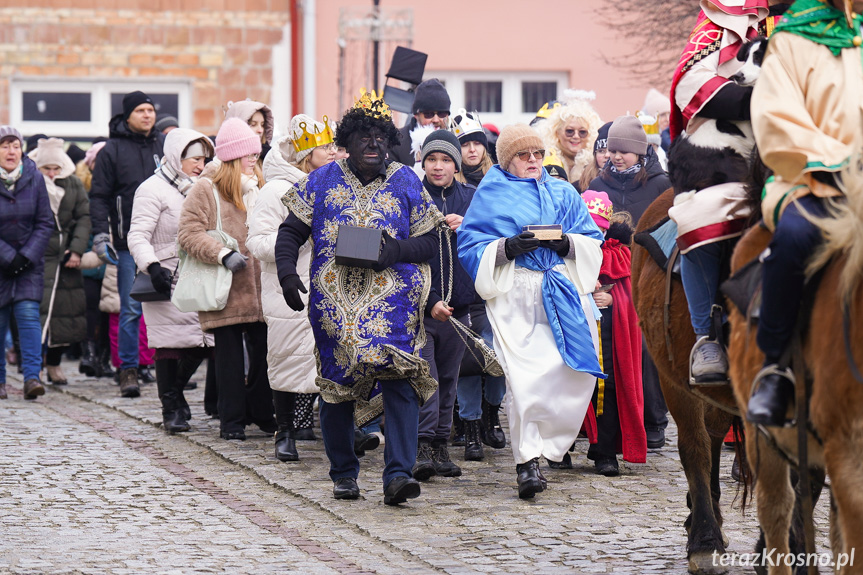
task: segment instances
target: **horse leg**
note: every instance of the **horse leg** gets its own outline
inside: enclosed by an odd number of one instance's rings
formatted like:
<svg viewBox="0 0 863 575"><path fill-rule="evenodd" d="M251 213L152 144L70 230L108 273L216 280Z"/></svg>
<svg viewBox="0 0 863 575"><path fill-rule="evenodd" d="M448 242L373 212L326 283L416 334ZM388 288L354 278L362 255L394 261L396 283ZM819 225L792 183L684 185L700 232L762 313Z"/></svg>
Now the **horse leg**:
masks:
<svg viewBox="0 0 863 575"><path fill-rule="evenodd" d="M678 427L678 446L680 458L688 483L688 498L691 505L687 546L690 573L705 575L719 574L727 571L715 561L715 553L723 554L725 550L719 525L714 512L713 497L711 493L711 442L704 423L704 411L703 404L693 402L687 391L672 385L664 385L663 389L667 403Z"/></svg>
<svg viewBox="0 0 863 575"><path fill-rule="evenodd" d="M789 552L789 531L795 503L795 492L791 484L789 464L763 437L753 425L746 424L745 436L748 459L755 475L755 495L758 518L764 534L764 554L768 559L783 556ZM769 566L769 575L791 575L791 567L783 564Z"/></svg>
<svg viewBox="0 0 863 575"><path fill-rule="evenodd" d="M850 422L850 428L831 435L824 443L824 454L827 470L831 479L832 490L837 510L839 531L841 535L842 547L841 551L848 554L849 559L853 550L856 556L856 550L863 552L863 481L863 461L859 456L863 447L863 423L858 420ZM854 558L854 564L846 565L838 572L847 575L863 573L863 555ZM833 559L839 560L838 555Z"/></svg>

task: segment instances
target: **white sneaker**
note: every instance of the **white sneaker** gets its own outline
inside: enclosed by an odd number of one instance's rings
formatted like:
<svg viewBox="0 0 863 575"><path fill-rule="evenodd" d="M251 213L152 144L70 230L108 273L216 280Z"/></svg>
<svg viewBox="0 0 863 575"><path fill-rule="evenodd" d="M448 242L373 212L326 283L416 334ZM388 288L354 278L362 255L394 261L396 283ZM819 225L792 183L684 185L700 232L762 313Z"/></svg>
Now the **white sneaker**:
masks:
<svg viewBox="0 0 863 575"><path fill-rule="evenodd" d="M700 340L693 352L693 357L691 367L691 375L696 384L715 383L728 381L728 360L724 349L716 341L710 340Z"/></svg>

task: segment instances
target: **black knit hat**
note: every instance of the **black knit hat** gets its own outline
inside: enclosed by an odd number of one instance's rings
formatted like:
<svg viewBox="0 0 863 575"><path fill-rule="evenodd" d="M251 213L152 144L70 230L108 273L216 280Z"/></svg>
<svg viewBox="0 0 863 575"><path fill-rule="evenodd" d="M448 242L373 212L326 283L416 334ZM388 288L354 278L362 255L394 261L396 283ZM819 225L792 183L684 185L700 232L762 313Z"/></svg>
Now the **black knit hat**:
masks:
<svg viewBox="0 0 863 575"><path fill-rule="evenodd" d="M153 105L153 102L148 95L140 91L137 91L126 94L123 98L123 115L124 119L128 119L132 112L139 106L146 103Z"/></svg>
<svg viewBox="0 0 863 575"><path fill-rule="evenodd" d="M451 102L448 94L442 83L436 79L430 79L423 82L416 88L414 100L412 108L414 114L426 111L449 111Z"/></svg>
<svg viewBox="0 0 863 575"><path fill-rule="evenodd" d="M440 152L446 154L452 158L456 165L456 172L460 172L462 160L460 143L457 137L447 130L436 130L425 139L422 148L422 165L427 156L435 152Z"/></svg>
<svg viewBox="0 0 863 575"><path fill-rule="evenodd" d="M611 126L614 122L609 122L601 126L598 130L598 134L594 144L594 154L601 148L607 148L607 143L608 133Z"/></svg>

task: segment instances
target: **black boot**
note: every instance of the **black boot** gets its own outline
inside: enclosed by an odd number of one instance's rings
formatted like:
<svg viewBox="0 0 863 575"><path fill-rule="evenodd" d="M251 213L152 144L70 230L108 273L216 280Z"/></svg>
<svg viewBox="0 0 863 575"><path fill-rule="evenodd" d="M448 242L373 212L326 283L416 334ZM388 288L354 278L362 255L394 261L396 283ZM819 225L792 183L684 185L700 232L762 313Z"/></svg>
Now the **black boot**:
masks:
<svg viewBox="0 0 863 575"><path fill-rule="evenodd" d="M426 481L437 473L432 457L432 452L430 440L420 438L418 441L418 447L416 461L412 469L412 474L415 479L419 481Z"/></svg>
<svg viewBox="0 0 863 575"><path fill-rule="evenodd" d="M453 416L453 431L452 446L464 446L466 441L466 435L465 422L460 418L459 413L458 406L457 403L454 407Z"/></svg>
<svg viewBox="0 0 863 575"><path fill-rule="evenodd" d="M97 375L98 359L96 347L96 342L92 340L88 340L83 344L84 350L79 365L79 373L86 375L88 377L98 377Z"/></svg>
<svg viewBox="0 0 863 575"><path fill-rule="evenodd" d="M212 356L207 361L207 366L204 396L204 403L205 413L215 419L219 419L218 408L218 390L216 380L215 362Z"/></svg>
<svg viewBox="0 0 863 575"><path fill-rule="evenodd" d="M535 494L543 490L542 482L538 472L538 459L533 459L523 464L516 465L517 477L517 481L519 498L524 499L528 499L533 498Z"/></svg>
<svg viewBox="0 0 863 575"><path fill-rule="evenodd" d="M99 363L101 374L97 377L102 377L113 378L116 373L111 364L111 356L110 347L105 347L101 350Z"/></svg>
<svg viewBox="0 0 863 575"><path fill-rule="evenodd" d="M380 438L376 435L372 433L365 433L361 428L355 428L354 435L354 451L356 456L360 457L364 456L367 450L373 450L378 448L380 444Z"/></svg>
<svg viewBox="0 0 863 575"><path fill-rule="evenodd" d="M298 461L299 458L295 440L292 435L293 429L296 406L296 394L277 390L272 390L275 417L278 429L275 435L275 455L278 460L283 462L292 461Z"/></svg>
<svg viewBox="0 0 863 575"><path fill-rule="evenodd" d="M460 467L450 459L448 452L447 443L446 439L436 439L431 442L432 460L436 474L443 477L456 477L461 476L462 472Z"/></svg>
<svg viewBox="0 0 863 575"><path fill-rule="evenodd" d="M179 399L177 380L178 366L178 360L172 359L161 359L156 361L156 381L159 398L162 404L163 427L167 433L172 434L179 432L189 431L190 427L183 415Z"/></svg>
<svg viewBox="0 0 863 575"><path fill-rule="evenodd" d="M184 396L184 392L190 379L197 371L203 361L200 357L188 356L179 360L177 375L177 391L180 405L183 416L187 421L191 419L191 415L190 408Z"/></svg>
<svg viewBox="0 0 863 575"><path fill-rule="evenodd" d="M794 385L788 377L777 371L769 371L760 378L759 384L749 399L746 416L748 421L754 424L782 427L786 422L786 412L790 401L794 394Z"/></svg>
<svg viewBox="0 0 863 575"><path fill-rule="evenodd" d="M156 379L151 370L151 366L147 366L139 365L138 370L138 379L142 385L154 383Z"/></svg>
<svg viewBox="0 0 863 575"><path fill-rule="evenodd" d="M493 448L498 449L506 447L506 438L500 424L499 415L500 405L492 405L483 398L482 405L482 422L481 431L483 443Z"/></svg>
<svg viewBox="0 0 863 575"><path fill-rule="evenodd" d="M465 427L465 452L464 459L470 461L479 461L483 459L484 455L480 430L481 425L480 420L464 421Z"/></svg>

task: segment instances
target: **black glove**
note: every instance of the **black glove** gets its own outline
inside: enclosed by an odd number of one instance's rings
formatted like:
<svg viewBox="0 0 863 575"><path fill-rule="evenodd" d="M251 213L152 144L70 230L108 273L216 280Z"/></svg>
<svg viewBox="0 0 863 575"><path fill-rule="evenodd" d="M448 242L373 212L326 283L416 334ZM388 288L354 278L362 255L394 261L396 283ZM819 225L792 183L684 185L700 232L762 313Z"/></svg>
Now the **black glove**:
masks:
<svg viewBox="0 0 863 575"><path fill-rule="evenodd" d="M18 252L6 270L6 274L11 278L16 278L24 273L32 266L32 262L27 258L19 253Z"/></svg>
<svg viewBox="0 0 863 575"><path fill-rule="evenodd" d="M372 266L372 269L377 272L382 271L400 260L401 253L401 249L399 240L393 238L384 230L382 234L384 240L384 244L382 248L376 265Z"/></svg>
<svg viewBox="0 0 863 575"><path fill-rule="evenodd" d="M248 258L237 252L232 250L230 253L225 255L222 260L222 265L229 269L232 273L236 273L244 269L247 265L246 261Z"/></svg>
<svg viewBox="0 0 863 575"><path fill-rule="evenodd" d="M524 232L506 239L505 244L505 254L508 260L513 260L518 256L536 250L540 245L540 241L536 239L533 232Z"/></svg>
<svg viewBox="0 0 863 575"><path fill-rule="evenodd" d="M546 240L540 241L540 247L544 247L552 250L557 253L561 257L565 257L569 253L570 247L570 242L568 237L565 234L560 240Z"/></svg>
<svg viewBox="0 0 863 575"><path fill-rule="evenodd" d="M157 261L149 265L147 269L149 275L150 275L152 284L155 290L158 292L170 295L172 286L172 275L164 268Z"/></svg>
<svg viewBox="0 0 863 575"><path fill-rule="evenodd" d="M283 278L280 282L286 304L293 310L298 312L303 310L305 306L298 292L308 293L306 288L303 283L298 274L289 274Z"/></svg>

